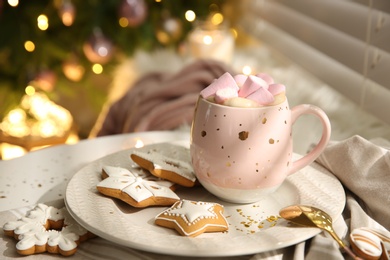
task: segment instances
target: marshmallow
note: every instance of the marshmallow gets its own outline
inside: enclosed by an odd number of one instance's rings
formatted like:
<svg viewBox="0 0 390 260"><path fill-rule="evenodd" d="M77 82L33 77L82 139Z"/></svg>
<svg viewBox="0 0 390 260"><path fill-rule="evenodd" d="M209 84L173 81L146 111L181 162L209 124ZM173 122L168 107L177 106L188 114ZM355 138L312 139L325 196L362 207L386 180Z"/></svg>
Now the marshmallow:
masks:
<svg viewBox="0 0 390 260"><path fill-rule="evenodd" d="M244 74L238 74L234 76L234 79L239 87L243 87L242 86L245 82L247 80L248 76Z"/></svg>
<svg viewBox="0 0 390 260"><path fill-rule="evenodd" d="M261 105L255 101L240 97L235 97L228 99L222 104L224 105L234 107L249 108L260 107Z"/></svg>
<svg viewBox="0 0 390 260"><path fill-rule="evenodd" d="M268 105L275 105L280 104L286 100L286 97L285 92L281 92L280 94L274 95L274 102L273 102Z"/></svg>
<svg viewBox="0 0 390 260"><path fill-rule="evenodd" d="M232 88L227 87L227 88L217 90L215 94L215 95L214 99L216 103L222 104L225 100L239 96L238 95L238 91Z"/></svg>
<svg viewBox="0 0 390 260"><path fill-rule="evenodd" d="M219 89L230 88L235 89L237 92L239 88L233 77L227 72L214 81L207 87L200 92L201 96L206 99L214 95Z"/></svg>
<svg viewBox="0 0 390 260"><path fill-rule="evenodd" d="M212 100L217 103L229 106L244 107L255 107L267 105L274 105L283 102L286 98L285 92L287 88L282 84L276 84L271 76L265 73L260 73L255 75L250 75L238 74L233 77L232 75L226 72L207 87L200 92L201 96L206 99Z"/></svg>
<svg viewBox="0 0 390 260"><path fill-rule="evenodd" d="M274 82L273 78L269 75L265 73L258 73L260 74L256 74L256 76L261 78L265 81L266 81L268 85L273 84L274 84Z"/></svg>
<svg viewBox="0 0 390 260"><path fill-rule="evenodd" d="M262 105L266 105L270 104L274 102L274 96L266 89L262 87L248 96L246 98L257 102Z"/></svg>
<svg viewBox="0 0 390 260"><path fill-rule="evenodd" d="M270 85L269 86L268 91L275 96L276 95L281 94L279 93L285 92L286 88L285 85L281 84L272 84Z"/></svg>
<svg viewBox="0 0 390 260"><path fill-rule="evenodd" d="M268 89L268 84L262 79L256 76L249 75L247 79L242 86L239 91L239 96L242 97L246 97L250 95L259 89L262 88Z"/></svg>

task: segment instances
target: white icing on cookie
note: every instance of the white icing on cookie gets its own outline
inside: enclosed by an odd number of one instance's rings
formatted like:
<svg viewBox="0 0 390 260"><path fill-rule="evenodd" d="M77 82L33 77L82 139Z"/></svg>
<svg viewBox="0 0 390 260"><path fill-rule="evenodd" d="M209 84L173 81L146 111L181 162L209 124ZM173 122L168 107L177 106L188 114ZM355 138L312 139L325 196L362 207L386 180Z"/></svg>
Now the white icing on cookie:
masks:
<svg viewBox="0 0 390 260"><path fill-rule="evenodd" d="M142 172L132 172L126 169L119 167L107 166L103 166L103 170L109 177L103 180L96 185L99 187L114 189L117 189L128 194L131 197L138 202L142 201L151 197L163 197L175 199L179 200L179 197L169 188L175 184L173 182L166 181L159 179L148 173Z"/></svg>
<svg viewBox="0 0 390 260"><path fill-rule="evenodd" d="M187 152L184 147L179 147L184 150L180 151L172 152L171 154L167 151L156 149L151 149L147 151L134 150L133 154L153 163L155 169L162 169L168 171L174 172L183 177L195 183L196 179L192 165L188 159L184 159ZM174 158L181 153L181 158Z"/></svg>
<svg viewBox="0 0 390 260"><path fill-rule="evenodd" d="M214 231L224 231L228 230L228 224L226 219L223 215L223 206L219 204L215 203L198 201L182 200L177 202L171 207L165 210L155 217L155 221L156 223L160 221L166 221L175 223L175 226L181 230L181 233L187 236L192 236L200 233L201 232L207 232L207 229L211 228ZM160 223L160 225L165 226L165 225Z"/></svg>
<svg viewBox="0 0 390 260"><path fill-rule="evenodd" d="M196 222L197 220L207 218L214 218L217 216L216 215L213 211L214 203L201 202L197 202L195 203L187 200L183 200L177 207L167 210L164 214L170 215L171 214L176 215L178 214L183 217L183 218L186 222L186 223L190 225Z"/></svg>
<svg viewBox="0 0 390 260"><path fill-rule="evenodd" d="M53 207L42 204L38 204L35 208L28 212L26 216L16 221L11 221L4 224L3 229L9 231L13 230L14 233L19 241L16 245L17 250L26 250L37 245L40 246L47 244L50 246L59 246L60 249L64 251L69 251L75 249L77 246L76 240L77 242L81 236L85 235L88 231L79 225L73 219L66 210L65 208L58 209ZM60 221L65 220L61 231L55 230L46 230L46 225L49 220L56 221Z"/></svg>

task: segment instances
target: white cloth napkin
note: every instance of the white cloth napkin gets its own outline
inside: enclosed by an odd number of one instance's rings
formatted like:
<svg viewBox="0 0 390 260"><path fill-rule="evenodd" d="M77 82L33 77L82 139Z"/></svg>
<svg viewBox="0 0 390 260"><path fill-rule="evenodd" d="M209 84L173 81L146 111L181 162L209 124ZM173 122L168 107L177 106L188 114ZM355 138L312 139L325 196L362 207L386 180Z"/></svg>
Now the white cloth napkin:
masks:
<svg viewBox="0 0 390 260"><path fill-rule="evenodd" d="M373 227L382 228L390 229L390 152L388 149L390 143L383 139L378 139L369 141L359 136L354 136L344 141L331 143L317 161L332 172L352 194L349 196L347 205L351 215L351 228L374 225ZM372 224L373 219L377 224Z"/></svg>
<svg viewBox="0 0 390 260"><path fill-rule="evenodd" d="M361 227L369 227L375 229L390 237L390 150L390 142L386 140L382 139L367 140L360 136L353 136L343 141L332 141L316 161L318 163L322 165L335 175L343 185L346 191L346 206L340 219L334 223L334 227L337 234L349 245L349 234L351 230ZM323 232L306 242L296 245L295 248L285 252L275 251L264 254L256 254L252 259L319 259L341 259L350 258L347 254L340 252L338 245L332 238ZM389 243L385 246L390 247Z"/></svg>

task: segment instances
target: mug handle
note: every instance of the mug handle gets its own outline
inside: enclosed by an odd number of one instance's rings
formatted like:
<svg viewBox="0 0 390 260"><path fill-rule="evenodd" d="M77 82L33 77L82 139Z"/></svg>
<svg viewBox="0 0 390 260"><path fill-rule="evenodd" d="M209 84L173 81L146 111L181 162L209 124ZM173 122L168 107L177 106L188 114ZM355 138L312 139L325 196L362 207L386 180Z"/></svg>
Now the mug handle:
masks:
<svg viewBox="0 0 390 260"><path fill-rule="evenodd" d="M328 117L323 110L313 105L307 104L302 104L297 106L296 106L291 109L292 121L292 126L300 116L306 114L310 114L315 116L319 118L322 124L322 135L320 140L318 144L307 154L301 158L293 162L288 172L288 176L298 171L311 163L322 153L330 139L331 131L331 125Z"/></svg>

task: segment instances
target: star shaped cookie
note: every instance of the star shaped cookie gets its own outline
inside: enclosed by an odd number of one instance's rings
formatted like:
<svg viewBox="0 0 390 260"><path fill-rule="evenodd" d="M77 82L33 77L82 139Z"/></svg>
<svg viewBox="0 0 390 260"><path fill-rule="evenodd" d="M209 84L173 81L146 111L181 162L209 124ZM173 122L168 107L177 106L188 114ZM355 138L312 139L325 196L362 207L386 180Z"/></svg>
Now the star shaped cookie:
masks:
<svg viewBox="0 0 390 260"><path fill-rule="evenodd" d="M156 216L155 221L157 225L169 228L174 229L183 236L195 237L205 232L222 232L228 230L228 225L227 221L223 215L224 207L218 203L204 202L200 201L180 200L167 209Z"/></svg>
<svg viewBox="0 0 390 260"><path fill-rule="evenodd" d="M103 166L102 175L103 180L97 184L97 190L101 193L107 196L117 198L127 203L132 206L139 208L142 208L150 206L170 206L180 199L173 190L175 184L169 181L162 180L144 171L137 171L134 169L131 171L125 168L109 166Z"/></svg>
<svg viewBox="0 0 390 260"><path fill-rule="evenodd" d="M141 167L149 171L153 175L160 178L168 180L185 187L193 187L196 183L196 179L191 162L190 150L187 148L182 146L169 143L158 143L156 144L151 144L134 150L130 156L133 161Z"/></svg>

